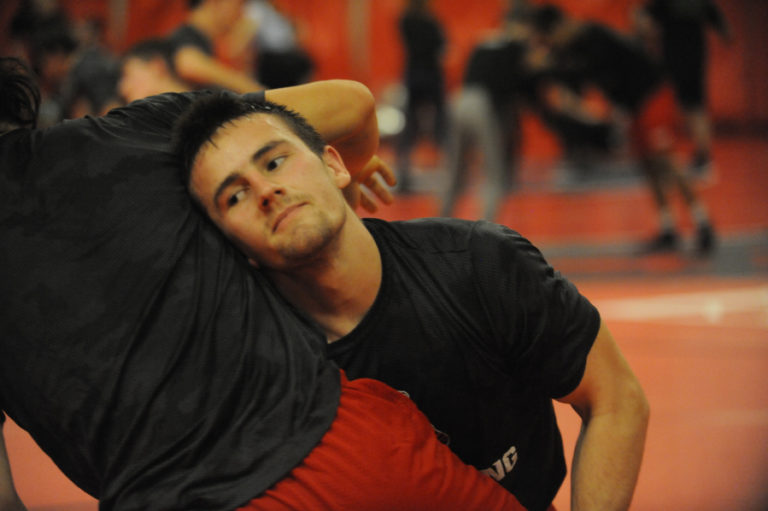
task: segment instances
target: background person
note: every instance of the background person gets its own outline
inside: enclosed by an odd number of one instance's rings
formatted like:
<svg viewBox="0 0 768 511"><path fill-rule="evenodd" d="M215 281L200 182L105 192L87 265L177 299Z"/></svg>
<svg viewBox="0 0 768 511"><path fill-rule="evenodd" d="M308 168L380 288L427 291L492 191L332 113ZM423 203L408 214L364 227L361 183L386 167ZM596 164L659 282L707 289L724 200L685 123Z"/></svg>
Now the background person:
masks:
<svg viewBox="0 0 768 511"><path fill-rule="evenodd" d="M141 41L129 49L122 57L120 78L118 84L118 89L121 97L127 102L166 92L182 92L194 90L192 85L182 80L175 72L173 62L173 47L171 42L166 39L154 38Z"/></svg>
<svg viewBox="0 0 768 511"><path fill-rule="evenodd" d="M405 63L403 81L406 93L405 118L405 127L398 137L396 149L397 155L398 191L406 193L412 190L411 152L414 146L426 132L441 150L445 141L447 125L445 102L445 87L442 62L446 42L443 29L438 19L431 10L429 0L408 0L407 5L398 22L398 29L405 53Z"/></svg>
<svg viewBox="0 0 768 511"><path fill-rule="evenodd" d="M653 50L657 50L663 63L665 72L674 89L677 101L683 110L688 130L694 144L694 151L691 167L697 175L703 173L710 167L712 136L707 104L707 82L708 56L706 36L706 28L713 28L726 43L731 40L730 29L722 12L713 0L650 0L637 13L646 19L640 21L641 34L648 39Z"/></svg>

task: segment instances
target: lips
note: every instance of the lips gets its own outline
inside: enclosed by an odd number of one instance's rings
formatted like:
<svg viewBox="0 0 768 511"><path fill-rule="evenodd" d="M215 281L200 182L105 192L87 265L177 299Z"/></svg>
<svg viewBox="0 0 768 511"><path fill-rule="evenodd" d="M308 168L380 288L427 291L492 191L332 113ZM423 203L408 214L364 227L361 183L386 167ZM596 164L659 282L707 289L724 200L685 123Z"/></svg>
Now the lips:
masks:
<svg viewBox="0 0 768 511"><path fill-rule="evenodd" d="M277 231L282 222L296 210L301 207L305 205L305 203L300 203L288 207L278 214L273 225L273 230L272 228L273 233Z"/></svg>

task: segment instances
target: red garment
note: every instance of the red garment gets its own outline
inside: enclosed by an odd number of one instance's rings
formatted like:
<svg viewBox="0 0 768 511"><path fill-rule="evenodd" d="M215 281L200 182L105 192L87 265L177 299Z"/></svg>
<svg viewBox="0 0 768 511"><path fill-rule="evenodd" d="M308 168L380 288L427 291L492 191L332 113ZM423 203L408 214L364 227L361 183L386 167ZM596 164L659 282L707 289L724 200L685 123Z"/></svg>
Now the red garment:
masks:
<svg viewBox="0 0 768 511"><path fill-rule="evenodd" d="M676 131L679 119L673 91L670 86L664 85L646 100L641 110L633 121L632 128L632 137L634 148L639 156L646 157L657 153L674 149L677 141Z"/></svg>
<svg viewBox="0 0 768 511"><path fill-rule="evenodd" d="M318 446L305 458L303 462L263 495L240 509L246 511L332 511L345 510L368 511L419 511L524 510L515 497L487 476L460 461L445 445L439 442L429 421L407 397L375 380L361 379L350 381L342 374L342 394L336 418Z"/></svg>

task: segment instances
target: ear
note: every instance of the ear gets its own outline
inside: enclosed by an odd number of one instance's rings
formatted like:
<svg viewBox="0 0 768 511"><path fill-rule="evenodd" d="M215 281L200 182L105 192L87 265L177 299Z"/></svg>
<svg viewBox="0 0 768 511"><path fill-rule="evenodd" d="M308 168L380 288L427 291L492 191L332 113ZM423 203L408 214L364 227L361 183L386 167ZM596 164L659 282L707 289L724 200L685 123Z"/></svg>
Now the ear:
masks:
<svg viewBox="0 0 768 511"><path fill-rule="evenodd" d="M344 164L341 156L336 149L329 145L326 145L323 152L322 159L323 161L330 170L332 177L338 188L343 189L351 182L351 175Z"/></svg>

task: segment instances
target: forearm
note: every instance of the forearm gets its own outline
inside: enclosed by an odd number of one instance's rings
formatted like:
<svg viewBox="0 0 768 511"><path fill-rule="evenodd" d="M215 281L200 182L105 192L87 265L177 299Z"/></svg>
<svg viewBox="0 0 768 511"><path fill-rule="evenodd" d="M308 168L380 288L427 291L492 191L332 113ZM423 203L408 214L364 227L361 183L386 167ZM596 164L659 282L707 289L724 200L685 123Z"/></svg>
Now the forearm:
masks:
<svg viewBox="0 0 768 511"><path fill-rule="evenodd" d="M266 91L266 98L277 103L284 104L304 116L317 130L329 144L333 145L340 153L347 167L354 176L370 161L378 148L379 140L374 98L369 89L362 84L348 80L329 80L309 83L303 85Z"/></svg>
<svg viewBox="0 0 768 511"><path fill-rule="evenodd" d="M572 511L611 511L628 510L639 473L644 447L649 414L648 404L639 385L633 385L625 391L625 397L615 409L583 415L584 422L574 455L572 474L572 494L571 499Z"/></svg>
<svg viewBox="0 0 768 511"><path fill-rule="evenodd" d="M260 83L245 73L231 68L225 65L194 47L180 49L174 57L175 67L179 77L190 83L201 85L214 85L240 93L253 92L264 88Z"/></svg>

